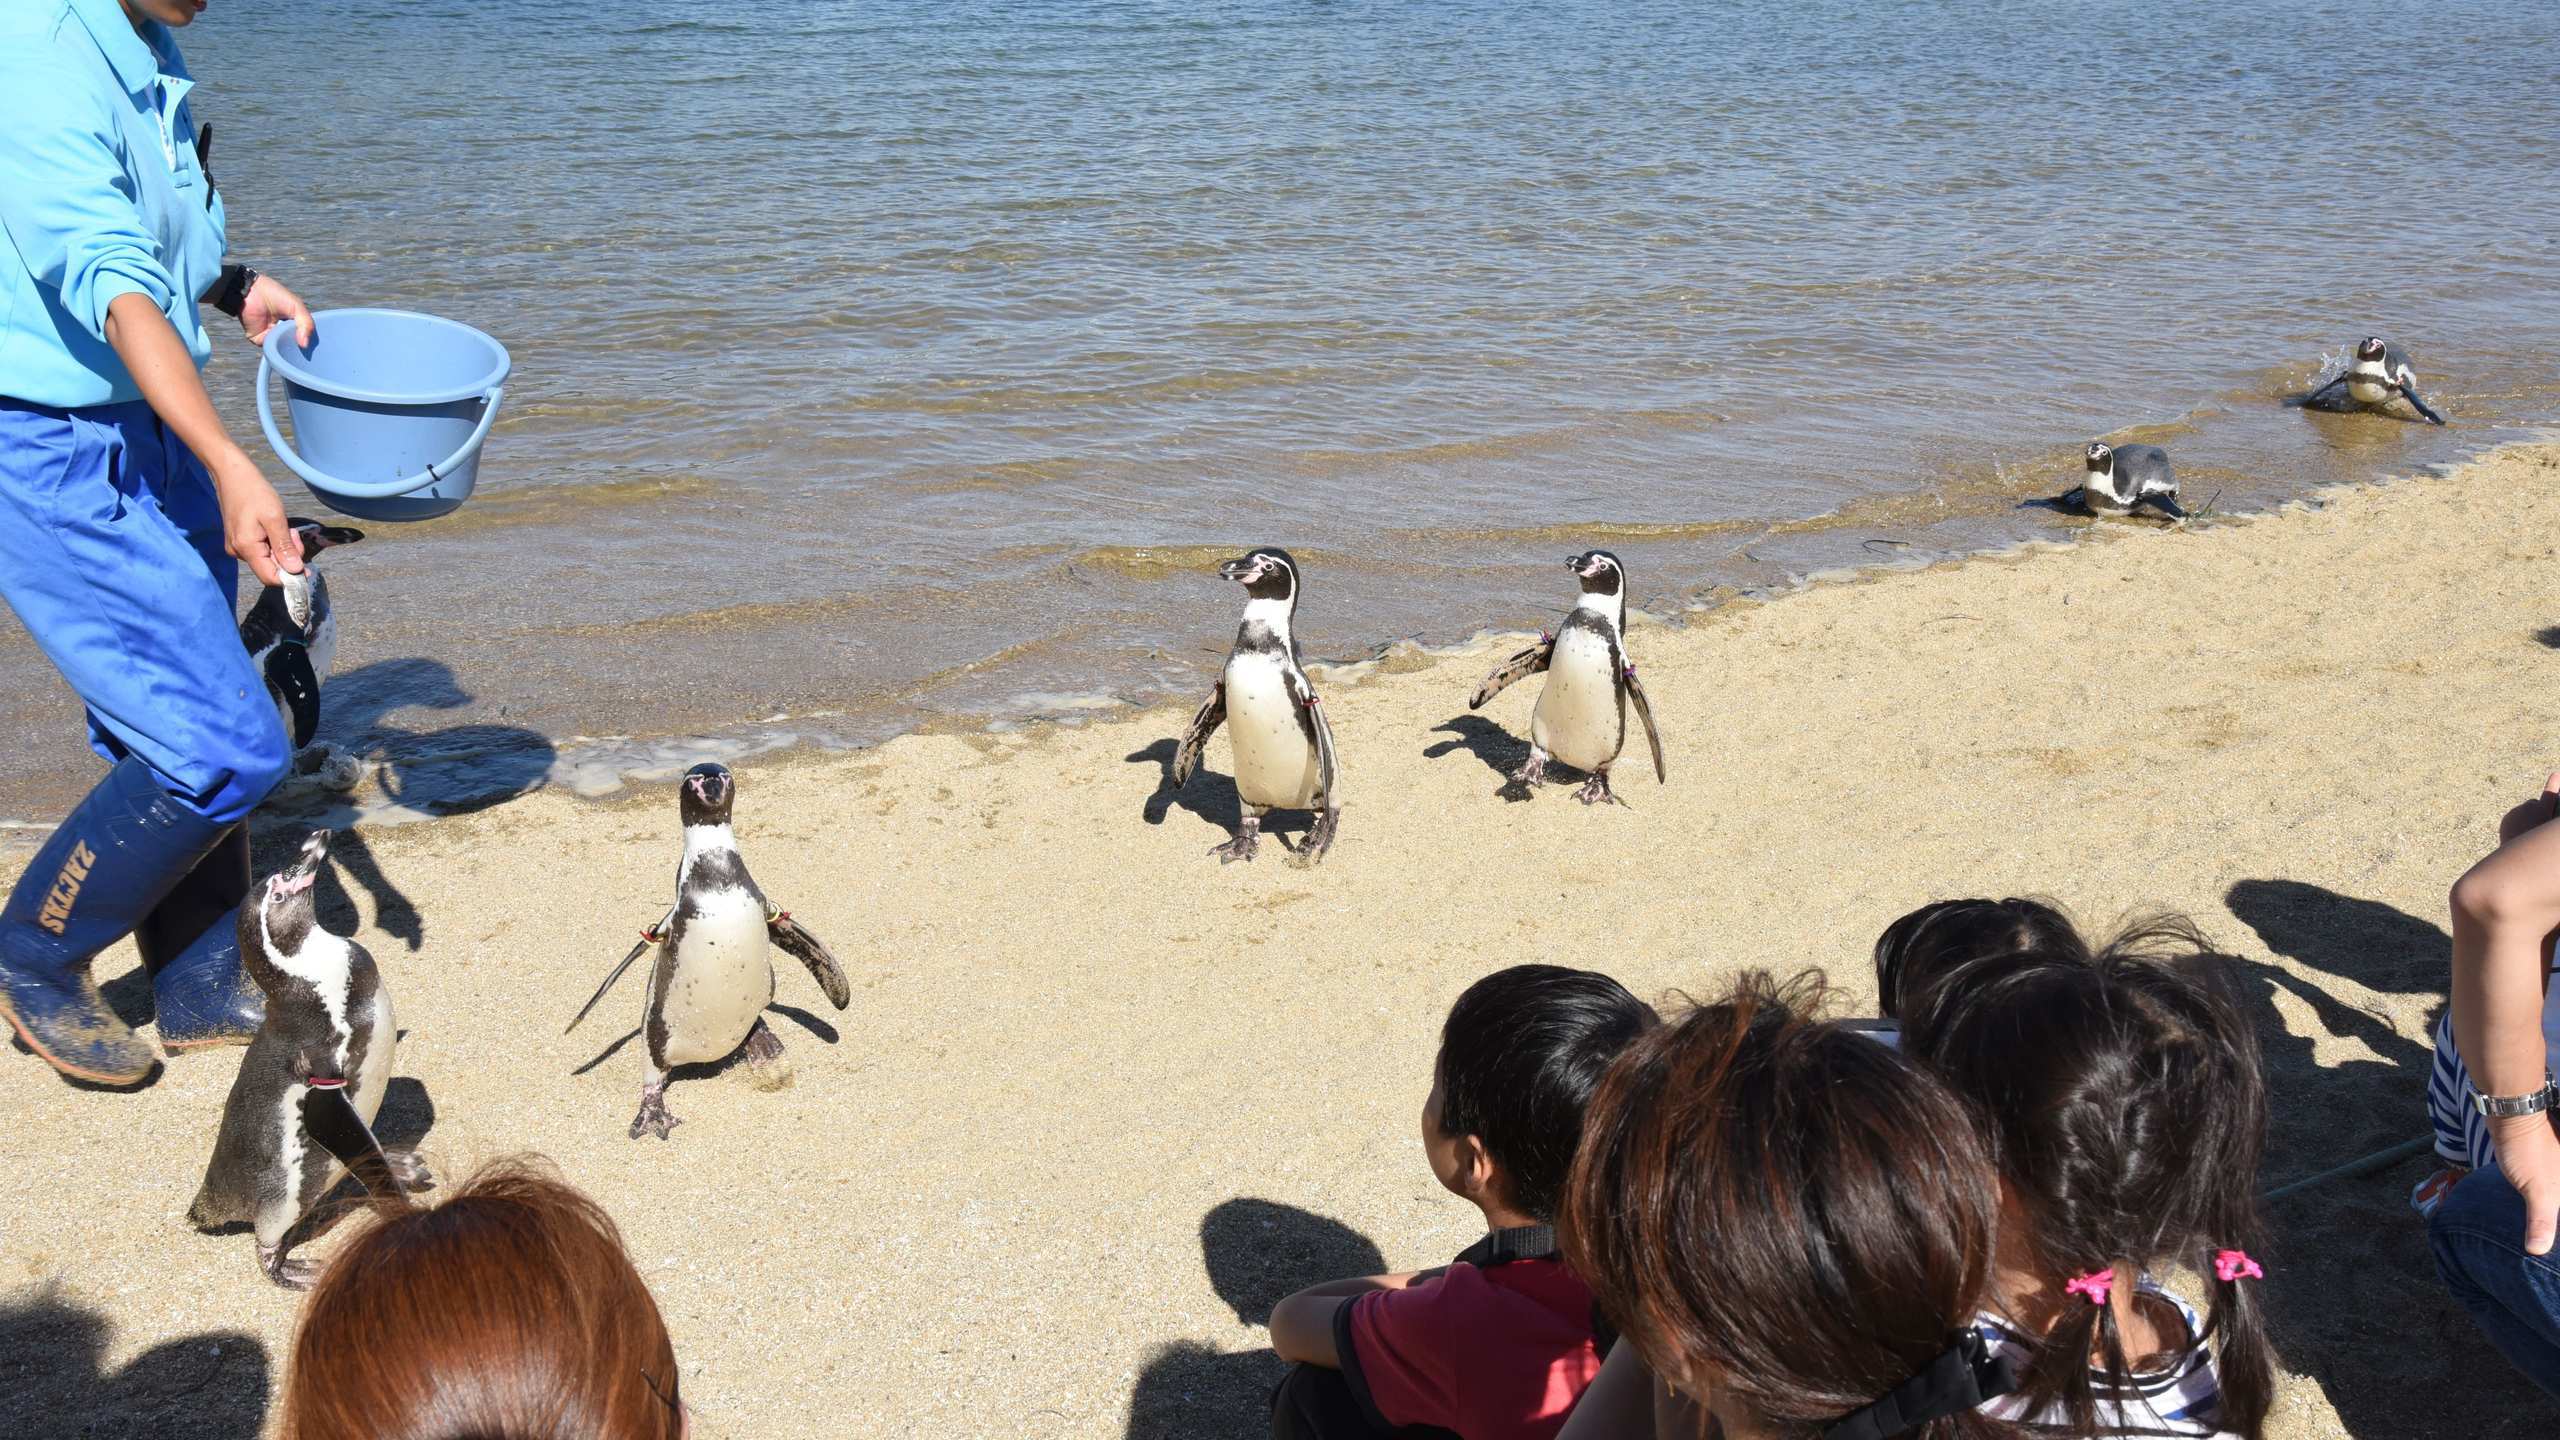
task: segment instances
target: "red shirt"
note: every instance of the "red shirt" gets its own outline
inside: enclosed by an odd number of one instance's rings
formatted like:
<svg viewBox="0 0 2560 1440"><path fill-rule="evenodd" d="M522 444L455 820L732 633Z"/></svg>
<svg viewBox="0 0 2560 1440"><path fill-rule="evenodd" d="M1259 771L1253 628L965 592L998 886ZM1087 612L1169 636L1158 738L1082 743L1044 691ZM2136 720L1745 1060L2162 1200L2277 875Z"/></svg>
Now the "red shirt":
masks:
<svg viewBox="0 0 2560 1440"><path fill-rule="evenodd" d="M1387 1427L1430 1426L1452 1431L1465 1440L1551 1440L1601 1366L1591 1291L1558 1260L1538 1257L1481 1267L1460 1261L1429 1281L1402 1290L1365 1293L1338 1312L1337 1339L1343 1371L1375 1420Z"/></svg>

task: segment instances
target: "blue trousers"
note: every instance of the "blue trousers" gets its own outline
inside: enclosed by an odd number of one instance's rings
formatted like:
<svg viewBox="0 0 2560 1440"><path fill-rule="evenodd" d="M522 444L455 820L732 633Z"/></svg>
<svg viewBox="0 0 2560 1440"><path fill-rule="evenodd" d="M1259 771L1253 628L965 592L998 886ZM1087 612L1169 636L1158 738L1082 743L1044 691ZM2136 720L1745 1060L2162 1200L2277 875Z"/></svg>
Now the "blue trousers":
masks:
<svg viewBox="0 0 2560 1440"><path fill-rule="evenodd" d="M225 553L222 522L210 478L192 453L141 402L64 411L0 398L0 595L86 707L91 744L107 760L140 759L175 800L208 819L225 824L245 817L285 773L291 751L277 711L237 636L237 564Z"/></svg>
<svg viewBox="0 0 2560 1440"><path fill-rule="evenodd" d="M2560 1398L2560 1251L2537 1258L2524 1252L2524 1206L2520 1195L2494 1164L2467 1175L2445 1198L2429 1222L2429 1235L2441 1279L2494 1345L2530 1379Z"/></svg>

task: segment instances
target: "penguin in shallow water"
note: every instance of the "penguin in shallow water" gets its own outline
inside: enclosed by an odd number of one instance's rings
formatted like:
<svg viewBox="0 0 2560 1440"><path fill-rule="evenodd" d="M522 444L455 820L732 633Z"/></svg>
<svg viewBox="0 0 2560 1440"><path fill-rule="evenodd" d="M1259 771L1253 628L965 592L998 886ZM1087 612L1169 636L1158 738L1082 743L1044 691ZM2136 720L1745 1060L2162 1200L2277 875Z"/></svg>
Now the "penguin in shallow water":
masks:
<svg viewBox="0 0 2560 1440"><path fill-rule="evenodd" d="M1234 778L1243 811L1239 829L1228 843L1211 850L1223 863L1254 859L1262 815L1272 809L1308 810L1315 817L1298 850L1310 864L1320 863L1338 834L1340 809L1335 748L1328 720L1305 669L1292 625L1301 590L1299 566L1285 550L1264 546L1220 565L1218 574L1245 587L1248 597L1236 639L1219 681L1179 741L1170 780L1177 790L1197 771L1206 743L1222 722L1228 723L1234 752Z"/></svg>
<svg viewBox="0 0 2560 1440"><path fill-rule="evenodd" d="M803 962L838 1012L850 1004L849 984L827 947L761 893L739 855L731 819L736 785L727 767L707 762L689 769L679 789L684 845L678 868L676 903L616 967L570 1025L572 1031L639 956L654 944L658 952L647 986L642 1027L649 1057L639 1108L628 1131L632 1140L651 1133L664 1141L679 1121L663 1102L670 1071L675 1066L720 1061L744 1047L751 1069L764 1076L777 1075L784 1046L761 1015L776 993L770 950L777 947Z"/></svg>
<svg viewBox="0 0 2560 1440"><path fill-rule="evenodd" d="M2379 337L2368 337L2359 344L2347 369L2320 386L2302 400L2305 406L2323 406L2342 387L2351 403L2369 410L2383 410L2394 397L2404 398L2418 415L2437 426L2447 424L2443 416L2428 405L2417 390L2415 373L2403 354Z"/></svg>
<svg viewBox="0 0 2560 1440"><path fill-rule="evenodd" d="M337 618L317 562L322 550L362 540L362 531L291 517L287 523L301 540L304 568L302 574L283 574L279 585L266 587L239 624L241 639L264 680L295 751L311 744L320 720L320 684L331 671L337 635Z"/></svg>
<svg viewBox="0 0 2560 1440"><path fill-rule="evenodd" d="M1509 658L1486 678L1470 699L1470 709L1479 709L1513 683L1535 672L1548 676L1532 714L1530 755L1505 788L1524 792L1542 782L1551 757L1589 776L1576 797L1584 803L1623 802L1612 791L1608 772L1623 752L1630 704L1644 729L1659 783L1667 783L1663 752L1650 704L1623 643L1626 578L1622 564L1610 551L1592 550L1565 561L1581 583L1580 599L1558 630Z"/></svg>
<svg viewBox="0 0 2560 1440"><path fill-rule="evenodd" d="M363 947L318 926L314 887L326 851L327 832L310 835L293 865L270 877L239 910L238 945L243 967L266 996L265 1014L227 1097L216 1146L188 1219L204 1229L245 1222L254 1226L259 1266L272 1281L288 1288L308 1288L319 1266L286 1255L287 1232L332 1188L342 1166L376 1196L395 1197L433 1185L426 1167L410 1152L384 1152L371 1131L393 1073L396 1032L392 1008L373 960Z"/></svg>
<svg viewBox="0 0 2560 1440"><path fill-rule="evenodd" d="M2111 447L2102 442L2091 442L2085 449L2086 477L2079 495L2086 508L2097 514L2126 515L2147 505L2174 519L2188 518L2177 499L2179 487L2166 452L2158 446L2134 445Z"/></svg>

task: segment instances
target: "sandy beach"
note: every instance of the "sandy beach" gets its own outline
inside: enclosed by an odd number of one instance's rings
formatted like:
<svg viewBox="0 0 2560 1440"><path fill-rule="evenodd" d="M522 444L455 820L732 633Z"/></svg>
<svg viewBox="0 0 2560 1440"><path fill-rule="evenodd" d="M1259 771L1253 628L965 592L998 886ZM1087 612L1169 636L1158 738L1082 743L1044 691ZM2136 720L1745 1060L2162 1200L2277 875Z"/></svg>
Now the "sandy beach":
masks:
<svg viewBox="0 0 2560 1440"><path fill-rule="evenodd" d="M1867 946L1895 914L1945 895L2044 893L2097 925L2138 904L2187 910L2242 961L2262 1011L2276 1107L2265 1181L2279 1185L2422 1133L2427 1033L2445 987L2444 889L2560 754L2547 702L2560 660L2560 445L2522 445L2463 468L2178 531L2111 522L2061 544L1736 603L1629 634L1663 727L1671 782L1622 771L1629 809L1584 809L1561 787L1505 803L1535 684L1470 715L1464 700L1506 640L1319 676L1344 757L1344 835L1321 869L1207 859L1235 811L1224 737L1181 795L1160 788L1186 710L1119 711L1081 727L905 738L853 756L773 761L741 772L743 852L764 889L834 946L855 987L839 1014L796 967L780 974L778 1022L797 1080L768 1093L736 1071L678 1079L672 1143L625 1139L639 1081L636 977L573 1036L560 1029L667 898L677 845L671 784L596 803L557 793L348 841L322 913L374 952L407 1032L382 1130L454 1176L497 1154L539 1150L613 1210L667 1315L704 1433L721 1436L1260 1436L1268 1306L1295 1284L1364 1269L1439 1263L1471 1240L1472 1211L1433 1186L1414 1136L1439 1022L1451 997L1486 970L1532 958L1606 969L1646 996L1713 988L1742 966L1830 967L1846 1014L1868 1006ZM75 1089L23 1054L0 1064L0 1382L26 1435L257 1434L281 1385L297 1302L256 1273L249 1236L200 1237L184 1224L239 1051L178 1056L138 1095ZM2548 1434L2553 1412L2440 1294L2405 1193L2423 1160L2277 1202L2267 1291L2290 1372L2281 1437ZM1203 689L1234 621L1232 591L1204 573L1196 599ZM1299 623L1318 654L1332 626L1318 572ZM300 827L263 822L262 864L295 843ZM136 968L120 945L100 976Z"/></svg>

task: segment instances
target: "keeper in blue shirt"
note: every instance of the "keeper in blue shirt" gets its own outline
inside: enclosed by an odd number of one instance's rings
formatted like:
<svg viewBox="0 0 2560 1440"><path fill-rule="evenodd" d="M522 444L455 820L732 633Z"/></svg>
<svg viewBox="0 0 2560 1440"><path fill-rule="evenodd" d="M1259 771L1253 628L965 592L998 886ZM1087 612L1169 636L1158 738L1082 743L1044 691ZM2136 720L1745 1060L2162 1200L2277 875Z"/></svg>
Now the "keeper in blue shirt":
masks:
<svg viewBox="0 0 2560 1440"><path fill-rule="evenodd" d="M237 318L250 341L287 322L308 345L313 321L305 305L277 281L225 262L225 218L187 102L193 84L172 36L200 13L203 0L5 0L0 14L0 545L0 594L86 706L90 742L112 768L47 841L0 910L0 1010L34 1051L70 1077L116 1085L145 1079L156 1055L104 1002L89 972L100 951L131 933L152 977L160 1042L169 1050L247 1041L262 1018L263 996L243 974L232 931L250 876L245 818L285 772L290 750L280 719L236 632L237 559L269 585L302 562L278 494L221 424L198 373L211 354L200 303Z"/></svg>

